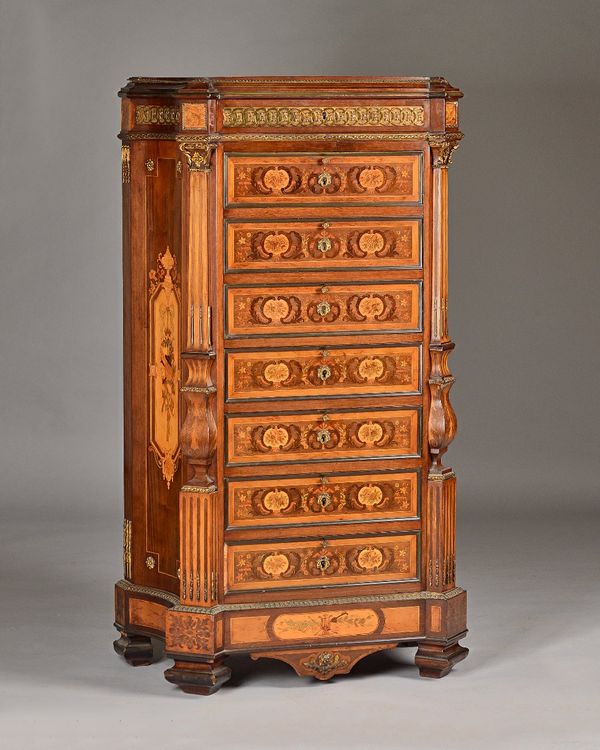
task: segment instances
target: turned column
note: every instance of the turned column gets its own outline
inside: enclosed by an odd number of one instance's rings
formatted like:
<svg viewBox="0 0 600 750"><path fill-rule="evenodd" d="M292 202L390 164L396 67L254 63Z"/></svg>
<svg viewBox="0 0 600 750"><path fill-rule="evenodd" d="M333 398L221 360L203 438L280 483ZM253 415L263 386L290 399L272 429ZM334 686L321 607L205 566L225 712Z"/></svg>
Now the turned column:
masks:
<svg viewBox="0 0 600 750"><path fill-rule="evenodd" d="M454 346L448 331L448 169L454 149L458 147L461 134L457 132L428 136L432 163L432 246L430 358L430 371L428 383L430 395L430 407L427 429L430 464L427 481L426 518L427 527L426 568L426 590L436 592L448 592L455 589L456 480L453 470L443 465L442 459L455 435L457 426L455 413L450 402L450 390L454 382L448 361ZM430 600L426 608L426 640L420 642L415 660L422 677L441 678L447 674L457 662L465 658L469 651L457 643L466 633L466 592L462 591L448 599Z"/></svg>

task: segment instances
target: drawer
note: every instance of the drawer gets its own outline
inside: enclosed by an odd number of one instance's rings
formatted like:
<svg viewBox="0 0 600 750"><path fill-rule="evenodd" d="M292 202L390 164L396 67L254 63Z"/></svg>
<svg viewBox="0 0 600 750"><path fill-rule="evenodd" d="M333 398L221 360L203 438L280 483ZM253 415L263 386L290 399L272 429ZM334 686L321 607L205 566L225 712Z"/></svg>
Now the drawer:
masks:
<svg viewBox="0 0 600 750"><path fill-rule="evenodd" d="M404 153L400 154L330 154L226 155L225 205L234 207L269 204L278 205L302 205L313 206L349 204L418 204L422 202L421 153Z"/></svg>
<svg viewBox="0 0 600 750"><path fill-rule="evenodd" d="M283 287L228 286L226 290L226 331L228 337L248 336L291 335L304 334L311 335L374 331L407 332L421 332L421 283L417 281L383 284L301 286L287 285Z"/></svg>
<svg viewBox="0 0 600 750"><path fill-rule="evenodd" d="M227 352L227 396L230 401L295 397L343 396L389 394L419 394L421 389L421 351L419 345L371 348L366 346L360 349L344 348L329 348L302 350L275 350L248 352Z"/></svg>
<svg viewBox="0 0 600 750"><path fill-rule="evenodd" d="M420 410L415 408L398 408L393 410L322 414L288 414L284 416L263 415L259 416L227 416L227 452L229 464L282 463L297 461L331 461L343 459L384 457L395 458L419 456L420 434Z"/></svg>
<svg viewBox="0 0 600 750"><path fill-rule="evenodd" d="M229 528L282 526L292 524L318 524L334 522L345 522L389 520L402 520L418 518L419 476L416 470L392 473L346 476L284 478L257 480L229 480L227 484L227 515Z"/></svg>
<svg viewBox="0 0 600 750"><path fill-rule="evenodd" d="M422 633L422 603L418 601L395 601L386 606L382 604L370 606L364 603L353 605L346 604L326 607L296 608L282 612L274 609L264 614L238 611L228 616L226 631L227 645L236 648L257 644L279 642L301 643L305 644L312 641L326 642L343 638L356 640L365 638L374 639L413 636Z"/></svg>
<svg viewBox="0 0 600 750"><path fill-rule="evenodd" d="M331 219L326 221L280 221L226 222L226 268L231 271L266 271L289 270L309 271L367 268L404 269L421 268L421 221L417 219L362 219L358 221L340 221Z"/></svg>
<svg viewBox="0 0 600 750"><path fill-rule="evenodd" d="M230 592L272 589L333 586L337 585L384 582L403 582L417 579L417 533L402 534L348 539L322 539L311 541L273 543L238 543L225 545L226 565L226 590Z"/></svg>

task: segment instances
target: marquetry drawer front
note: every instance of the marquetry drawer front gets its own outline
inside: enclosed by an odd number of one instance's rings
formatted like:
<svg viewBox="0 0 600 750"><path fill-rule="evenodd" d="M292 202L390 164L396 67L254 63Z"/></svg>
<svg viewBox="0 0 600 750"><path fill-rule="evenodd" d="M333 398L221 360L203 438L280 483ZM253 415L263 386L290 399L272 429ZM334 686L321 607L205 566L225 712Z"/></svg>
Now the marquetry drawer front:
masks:
<svg viewBox="0 0 600 750"><path fill-rule="evenodd" d="M229 464L262 463L281 463L297 461L323 461L356 458L391 457L419 457L420 412L416 409L398 408L394 410L344 413L316 414L291 414L284 416L263 415L259 416L235 416L227 418L227 444Z"/></svg>
<svg viewBox="0 0 600 750"><path fill-rule="evenodd" d="M340 285L268 287L227 287L227 332L230 337L253 335L264 336L273 335L320 334L373 331L416 332L421 330L421 284L417 282L401 282L394 284L381 284L345 286Z"/></svg>
<svg viewBox="0 0 600 750"><path fill-rule="evenodd" d="M294 542L247 544L243 543L226 545L227 589L231 592L240 591L381 582L413 580L417 578L417 534L404 534L354 539L334 539Z"/></svg>
<svg viewBox="0 0 600 750"><path fill-rule="evenodd" d="M421 224L418 219L398 220L382 220L329 221L231 222L227 224L227 268L232 271L323 270L377 268L419 268L421 264Z"/></svg>
<svg viewBox="0 0 600 750"><path fill-rule="evenodd" d="M292 478L257 480L229 480L228 485L228 527L271 526L283 526L289 524L318 524L331 522L404 519L418 517L418 474L414 470L396 473L355 476Z"/></svg>
<svg viewBox="0 0 600 750"><path fill-rule="evenodd" d="M420 394L420 372L421 354L419 346L399 346L393 347L350 349L339 349L335 348L285 351L231 352L227 353L227 392L229 400L264 399L295 397L372 395L381 394Z"/></svg>
<svg viewBox="0 0 600 750"><path fill-rule="evenodd" d="M259 614L244 612L235 613L228 618L228 645L239 647L249 644L288 642L308 642L312 640L325 641L346 638L358 639L370 637L387 638L395 636L416 635L420 633L422 620L420 603L408 601L399 606L365 605L344 606L339 604L335 607L305 609Z"/></svg>
<svg viewBox="0 0 600 750"><path fill-rule="evenodd" d="M410 203L416 204L421 202L421 154L409 153L400 155L331 154L327 155L312 154L300 155L229 155L226 161L226 204L230 206L242 206L268 203L276 205L309 205L377 203L382 204Z"/></svg>

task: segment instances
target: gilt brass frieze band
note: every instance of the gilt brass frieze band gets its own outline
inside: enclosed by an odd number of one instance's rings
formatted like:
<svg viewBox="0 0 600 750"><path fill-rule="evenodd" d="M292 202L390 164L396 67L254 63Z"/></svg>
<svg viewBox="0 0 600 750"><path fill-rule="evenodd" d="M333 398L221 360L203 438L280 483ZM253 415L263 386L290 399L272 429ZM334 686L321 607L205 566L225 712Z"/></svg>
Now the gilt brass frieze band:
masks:
<svg viewBox="0 0 600 750"><path fill-rule="evenodd" d="M135 111L135 121L137 125L143 125L158 124L162 125L171 124L178 124L180 119L179 107L146 105L137 105Z"/></svg>
<svg viewBox="0 0 600 750"><path fill-rule="evenodd" d="M260 107L248 106L223 108L223 127L240 127L244 128L263 127L386 127L419 126L424 124L425 115L423 106L369 106L335 107L330 106L316 107L296 107L282 106Z"/></svg>

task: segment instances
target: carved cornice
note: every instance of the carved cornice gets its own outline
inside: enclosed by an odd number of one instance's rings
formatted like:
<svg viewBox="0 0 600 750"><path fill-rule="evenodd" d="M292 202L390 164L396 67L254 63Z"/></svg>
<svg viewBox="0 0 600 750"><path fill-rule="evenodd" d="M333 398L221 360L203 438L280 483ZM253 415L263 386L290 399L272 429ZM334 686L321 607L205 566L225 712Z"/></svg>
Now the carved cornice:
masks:
<svg viewBox="0 0 600 750"><path fill-rule="evenodd" d="M193 138L177 139L180 143L179 148L185 156L190 170L193 171L209 171L212 153L218 144L214 141L203 138Z"/></svg>

